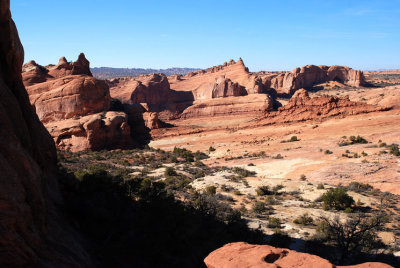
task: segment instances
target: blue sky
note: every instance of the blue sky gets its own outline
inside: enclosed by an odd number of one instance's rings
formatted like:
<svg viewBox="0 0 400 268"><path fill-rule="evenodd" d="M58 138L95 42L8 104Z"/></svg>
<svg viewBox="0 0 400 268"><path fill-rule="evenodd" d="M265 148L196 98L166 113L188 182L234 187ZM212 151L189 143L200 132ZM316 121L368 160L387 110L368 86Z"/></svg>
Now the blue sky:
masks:
<svg viewBox="0 0 400 268"><path fill-rule="evenodd" d="M42 64L57 63L60 56L66 56L68 60L75 60L80 52L84 52L93 66L158 68L179 67L194 67L205 68L222 63L230 59L242 58L251 71L266 70L288 70L308 64L345 65L364 70L400 68L400 0L342 0L264 1L248 0L244 1L206 0L166 1L144 0L140 1L124 0L11 0L11 10L19 31L20 37L25 49L25 62L33 59Z"/></svg>

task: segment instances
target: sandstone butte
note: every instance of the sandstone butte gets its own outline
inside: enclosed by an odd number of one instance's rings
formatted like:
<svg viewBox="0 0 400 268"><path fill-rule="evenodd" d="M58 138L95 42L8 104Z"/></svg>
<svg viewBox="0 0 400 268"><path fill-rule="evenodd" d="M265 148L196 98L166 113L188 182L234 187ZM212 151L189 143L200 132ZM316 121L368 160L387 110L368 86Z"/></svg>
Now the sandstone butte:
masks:
<svg viewBox="0 0 400 268"><path fill-rule="evenodd" d="M69 62L63 56L57 65L41 66L32 60L23 66L23 80L29 95L30 101L40 119L48 130L59 148L77 151L88 149L97 150L104 149L127 148L138 146L146 132L146 125L155 128L159 126L157 116L147 114L145 109L130 109L130 119L125 111L110 111L110 95L109 88L105 81L95 79L90 72L89 62L81 52L76 62ZM132 114L132 111L139 114Z"/></svg>
<svg viewBox="0 0 400 268"><path fill-rule="evenodd" d="M371 262L350 266L335 266L328 261L317 256L304 253L300 253L292 250L277 248L266 245L253 245L241 242L228 244L214 251L207 256L204 261L208 268L336 268L344 267L353 268L390 268L391 266L386 264Z"/></svg>

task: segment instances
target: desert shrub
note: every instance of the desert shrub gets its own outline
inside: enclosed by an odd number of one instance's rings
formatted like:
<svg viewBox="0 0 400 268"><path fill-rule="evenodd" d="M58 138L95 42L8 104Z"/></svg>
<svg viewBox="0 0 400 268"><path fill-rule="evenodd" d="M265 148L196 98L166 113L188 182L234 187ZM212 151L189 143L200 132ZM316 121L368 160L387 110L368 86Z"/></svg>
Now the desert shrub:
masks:
<svg viewBox="0 0 400 268"><path fill-rule="evenodd" d="M308 216L308 214L303 214L303 215L297 218L293 221L295 224L304 225L313 225L314 221L312 217Z"/></svg>
<svg viewBox="0 0 400 268"><path fill-rule="evenodd" d="M282 223L280 219L278 218L273 217L269 217L268 220L268 227L271 228L277 228L281 229L282 227Z"/></svg>
<svg viewBox="0 0 400 268"><path fill-rule="evenodd" d="M234 190L233 193L235 195L239 195L237 196L244 195L239 191L241 190Z"/></svg>
<svg viewBox="0 0 400 268"><path fill-rule="evenodd" d="M305 181L306 180L306 176L303 174L300 176L300 180Z"/></svg>
<svg viewBox="0 0 400 268"><path fill-rule="evenodd" d="M358 182L354 181L347 186L347 188L348 190L356 192L363 192L372 190L374 188L371 185Z"/></svg>
<svg viewBox="0 0 400 268"><path fill-rule="evenodd" d="M252 208L253 212L258 213L256 214L261 214L265 213L268 209L264 202L257 201L256 204L255 202Z"/></svg>
<svg viewBox="0 0 400 268"><path fill-rule="evenodd" d="M283 156L280 154L276 154L278 155L271 157L274 159L283 159Z"/></svg>
<svg viewBox="0 0 400 268"><path fill-rule="evenodd" d="M333 152L327 149L327 150L324 151L324 154L329 155L327 154L332 154Z"/></svg>
<svg viewBox="0 0 400 268"><path fill-rule="evenodd" d="M317 186L317 189L324 189L325 188L323 184L321 183L320 182Z"/></svg>
<svg viewBox="0 0 400 268"><path fill-rule="evenodd" d="M198 151L197 150L194 154L194 156L197 161L200 160L208 159L209 158L208 155L202 152Z"/></svg>
<svg viewBox="0 0 400 268"><path fill-rule="evenodd" d="M210 146L209 148L209 152L217 151L216 150L214 147Z"/></svg>
<svg viewBox="0 0 400 268"><path fill-rule="evenodd" d="M173 167L167 167L165 170L164 175L167 177L172 176L176 176L177 174L177 173Z"/></svg>
<svg viewBox="0 0 400 268"><path fill-rule="evenodd" d="M279 194L279 190L283 189L285 187L281 184L277 185L276 185L272 188L272 192L276 195Z"/></svg>
<svg viewBox="0 0 400 268"><path fill-rule="evenodd" d="M234 172L239 175L239 176L243 178L253 176L256 174L255 172L251 171L248 170L240 167L235 167L231 170Z"/></svg>
<svg viewBox="0 0 400 268"><path fill-rule="evenodd" d="M357 137L353 136L350 136L349 140L353 143L351 144L357 144L355 143L364 144L368 143L368 141L359 135Z"/></svg>
<svg viewBox="0 0 400 268"><path fill-rule="evenodd" d="M207 187L206 186L205 193L211 195L215 195L216 193L216 187L212 185Z"/></svg>
<svg viewBox="0 0 400 268"><path fill-rule="evenodd" d="M400 156L399 146L396 144L392 144L389 148L391 154L393 154L395 156Z"/></svg>
<svg viewBox="0 0 400 268"><path fill-rule="evenodd" d="M269 189L271 188L267 185L263 185L265 186L259 186L256 190L257 195L260 196L271 195L274 193Z"/></svg>
<svg viewBox="0 0 400 268"><path fill-rule="evenodd" d="M354 205L355 202L353 198L347 194L347 190L346 189L342 187L337 187L339 188L332 188L325 192L322 196L323 205L324 209L330 209L343 210Z"/></svg>

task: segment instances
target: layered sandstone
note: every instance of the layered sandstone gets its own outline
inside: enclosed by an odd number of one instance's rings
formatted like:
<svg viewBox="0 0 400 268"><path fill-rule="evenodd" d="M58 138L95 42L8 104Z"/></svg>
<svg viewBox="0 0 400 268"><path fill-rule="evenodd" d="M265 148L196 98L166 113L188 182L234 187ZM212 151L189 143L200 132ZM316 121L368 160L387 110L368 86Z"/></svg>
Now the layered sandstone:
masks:
<svg viewBox="0 0 400 268"><path fill-rule="evenodd" d="M220 97L235 96L239 96L256 93L262 93L264 89L260 78L256 75L249 72L247 67L244 64L242 59L240 59L236 62L232 60L221 65L212 67L205 70L196 71L180 77L180 80L171 80L171 88L178 91L192 91L195 98L195 100L208 99ZM229 91L225 88L231 88L230 92L224 95L220 92ZM212 94L213 90L217 92L216 94ZM230 83L230 85L224 85L224 83Z"/></svg>
<svg viewBox="0 0 400 268"><path fill-rule="evenodd" d="M349 86L354 86L358 87L367 85L362 71L352 69L346 66L323 66L307 65L300 68L296 68L291 72L276 74L270 74L262 75L263 84L265 88L274 88L280 95L292 95L297 90L301 88L311 88L312 86L330 81L336 81Z"/></svg>
<svg viewBox="0 0 400 268"><path fill-rule="evenodd" d="M108 87L105 82L86 75L69 75L60 79L56 79L34 85L27 88L31 103L34 107L38 115L40 120L44 123L78 117L102 112L108 110L110 106L110 96Z"/></svg>
<svg viewBox="0 0 400 268"><path fill-rule="evenodd" d="M130 135L130 127L128 123L128 116L123 112L110 112L98 113L76 118L77 119L72 118L64 120L50 122L46 124L46 126L52 136L54 137L57 147L63 150L76 151L81 151L87 149L96 150L122 148L129 148L135 145L135 144Z"/></svg>
<svg viewBox="0 0 400 268"><path fill-rule="evenodd" d="M76 62L68 62L63 56L57 65L45 67L39 65L32 61L24 65L22 76L28 92L31 103L40 119L45 125L59 148L74 151L89 149L95 150L121 148L130 148L136 144L132 137L127 113L121 112L117 115L109 112L111 96L108 85L103 81L92 77L89 66L89 62L81 52Z"/></svg>
<svg viewBox="0 0 400 268"><path fill-rule="evenodd" d="M1 1L0 6L0 111L0 237L0 267L91 267L95 266L82 244L83 239L75 233L59 211L62 201L56 178L57 170L57 159L55 146L50 136L31 107L27 93L22 82L21 74L24 57L24 51L19 39L15 25L11 18L10 7L10 1Z"/></svg>
<svg viewBox="0 0 400 268"><path fill-rule="evenodd" d="M368 104L361 102L356 102L350 101L348 97L323 96L311 98L306 90L300 88L293 96L286 105L277 110L279 111L267 113L263 122L276 123L294 122L298 121L315 120L321 120L328 117L339 116L343 117L351 115L387 110L389 108Z"/></svg>
<svg viewBox="0 0 400 268"><path fill-rule="evenodd" d="M218 98L207 100L201 100L195 101L193 105L187 108L179 117L182 118L210 117L214 116L229 115L235 115L248 116L249 118L256 117L260 116L265 113L272 110L274 106L274 101L269 95L265 94L258 94L254 95L250 95L239 97L234 97Z"/></svg>
<svg viewBox="0 0 400 268"><path fill-rule="evenodd" d="M207 256L204 261L208 268L289 268L327 268L344 267L346 266L336 266L321 257L304 253L300 253L292 250L272 247L267 245L253 245L241 242L226 244L225 246L214 251ZM361 268L388 268L393 267L387 264L370 262L357 265L349 266L345 267Z"/></svg>

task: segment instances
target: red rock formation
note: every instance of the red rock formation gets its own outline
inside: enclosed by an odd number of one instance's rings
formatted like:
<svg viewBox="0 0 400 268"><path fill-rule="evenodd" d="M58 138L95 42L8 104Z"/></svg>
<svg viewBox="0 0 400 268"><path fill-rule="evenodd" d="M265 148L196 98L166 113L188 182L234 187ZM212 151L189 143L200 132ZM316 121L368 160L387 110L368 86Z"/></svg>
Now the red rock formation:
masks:
<svg viewBox="0 0 400 268"><path fill-rule="evenodd" d="M73 62L68 62L65 57L61 57L57 65L50 65L46 67L39 65L34 61L29 62L23 66L23 71L22 75L25 86L30 86L37 83L42 83L54 79L60 78L69 75L83 75L92 76L90 69L90 63L82 52L78 57L77 61Z"/></svg>
<svg viewBox="0 0 400 268"><path fill-rule="evenodd" d="M90 257L82 246L82 238L77 235L67 223L58 209L62 204L61 196L56 179L57 165L56 149L50 136L31 107L27 93L23 85L21 75L24 52L14 23L11 18L10 7L10 0L0 1L0 147L0 267L77 267L82 266L93 267Z"/></svg>
<svg viewBox="0 0 400 268"><path fill-rule="evenodd" d="M152 112L145 112L143 115L143 119L145 120L145 124L147 128L151 129L149 130L158 129L162 127L162 126L158 116L158 113Z"/></svg>
<svg viewBox="0 0 400 268"><path fill-rule="evenodd" d="M343 267L345 266L335 266L328 261L317 256L304 253L300 253L292 250L286 249L276 248L266 245L252 245L242 242L226 244L225 246L214 251L207 256L204 261L208 268L289 268L328 268ZM369 262L363 264L345 267L361 268L391 268L392 266L386 264Z"/></svg>
<svg viewBox="0 0 400 268"><path fill-rule="evenodd" d="M300 88L293 96L285 106L279 108L277 112L266 113L264 121L271 123L279 123L300 121L313 120L322 120L322 119L334 116L345 116L378 111L387 110L388 108L368 104L360 102L351 102L348 97L342 97L342 98L330 96L317 97L311 98L306 90Z"/></svg>
<svg viewBox="0 0 400 268"><path fill-rule="evenodd" d="M98 113L85 116L74 119L73 118L65 120L55 121L47 123L46 126L50 133L54 138L57 147L63 150L80 151L88 149L95 150L122 148L129 148L135 145L130 135L130 127L128 123L128 116L123 112L106 112L102 113Z"/></svg>
<svg viewBox="0 0 400 268"><path fill-rule="evenodd" d="M136 143L131 137L131 133L127 115L123 112L118 114L107 112L110 107L110 94L108 85L103 81L92 78L89 67L89 62L81 52L77 61L69 63L63 56L57 65L45 68L32 62L25 65L23 75L31 103L39 117L49 131L59 148L74 151L89 149L96 150L104 149L127 148L133 147Z"/></svg>
<svg viewBox="0 0 400 268"><path fill-rule="evenodd" d="M59 79L51 80L47 82L34 85L27 88L31 103L35 108L40 120L44 123L87 115L97 113L108 110L110 105L110 96L108 87L104 81L98 80L92 77L83 75L70 75Z"/></svg>
<svg viewBox="0 0 400 268"><path fill-rule="evenodd" d="M247 115L250 117L256 117L260 116L264 113L273 109L273 99L269 95L265 94L258 94L254 95L251 95L239 97L234 97L218 98L207 100L201 100L195 101L193 105L187 108L179 117L182 118L209 117L215 116L232 115L238 114L243 115Z"/></svg>
<svg viewBox="0 0 400 268"><path fill-rule="evenodd" d="M322 66L309 65L299 68L295 68L292 72L288 72L279 74L269 74L261 75L264 87L267 88L274 88L279 94L286 95L292 95L297 90L301 88L309 88L317 84L324 83L330 81L336 81L351 86L365 86L366 84L364 76L362 71L354 70L346 66Z"/></svg>

